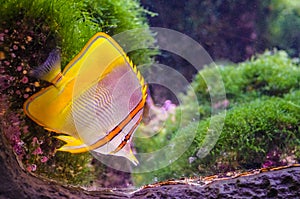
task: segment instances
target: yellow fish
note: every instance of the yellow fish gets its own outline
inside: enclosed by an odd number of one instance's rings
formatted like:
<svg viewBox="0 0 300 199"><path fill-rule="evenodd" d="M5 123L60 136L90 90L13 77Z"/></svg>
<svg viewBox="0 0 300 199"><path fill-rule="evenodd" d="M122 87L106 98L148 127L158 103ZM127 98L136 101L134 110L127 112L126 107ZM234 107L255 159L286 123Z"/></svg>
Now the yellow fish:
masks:
<svg viewBox="0 0 300 199"><path fill-rule="evenodd" d="M141 120L147 94L147 87L141 74L128 58L120 46L110 37L103 33L97 33L88 42L77 56L61 71L59 51L55 50L51 52L47 60L39 67L31 73L37 77L52 83L52 85L40 91L29 98L24 104L24 111L33 121L47 129L63 135L56 136L59 139L67 143L57 150L78 153L92 151L103 154L109 154L128 158L133 164L137 165L138 161L131 150L131 139L133 134Z"/></svg>

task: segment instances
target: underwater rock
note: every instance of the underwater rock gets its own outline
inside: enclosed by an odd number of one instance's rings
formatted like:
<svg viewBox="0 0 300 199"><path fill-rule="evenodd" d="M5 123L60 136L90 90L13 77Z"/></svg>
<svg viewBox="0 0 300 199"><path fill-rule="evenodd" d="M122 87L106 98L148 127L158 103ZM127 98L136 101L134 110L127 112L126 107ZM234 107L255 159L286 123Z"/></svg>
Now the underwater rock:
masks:
<svg viewBox="0 0 300 199"><path fill-rule="evenodd" d="M218 179L211 181L207 180L204 182L202 181L185 179L181 180L173 180L146 186L133 192L129 192L130 190L121 190L104 188L99 191L88 191L80 187L66 186L53 181L37 177L30 173L20 166L10 145L4 137L3 132L3 128L1 128L0 137L0 191L0 198L103 198L101 197L110 198L160 198L164 197L173 198L259 198L298 198L300 190L300 166L288 167L284 167L281 169L246 175L242 175L232 178Z"/></svg>

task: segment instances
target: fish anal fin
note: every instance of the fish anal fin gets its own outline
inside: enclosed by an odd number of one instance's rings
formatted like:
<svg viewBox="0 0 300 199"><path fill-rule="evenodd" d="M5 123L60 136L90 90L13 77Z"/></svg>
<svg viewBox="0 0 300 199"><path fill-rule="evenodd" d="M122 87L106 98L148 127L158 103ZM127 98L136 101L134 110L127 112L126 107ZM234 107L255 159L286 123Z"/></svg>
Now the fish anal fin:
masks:
<svg viewBox="0 0 300 199"><path fill-rule="evenodd" d="M88 147L79 139L73 137L73 136L64 135L60 135L58 136L54 136L58 139L67 143L60 148L56 150L61 151L73 153L81 153L86 152L88 151Z"/></svg>
<svg viewBox="0 0 300 199"><path fill-rule="evenodd" d="M131 148L131 147L130 143L127 143L124 148L123 148L118 152L116 153L126 158L132 162L136 167L139 163L138 159L136 158Z"/></svg>
<svg viewBox="0 0 300 199"><path fill-rule="evenodd" d="M30 72L31 75L37 78L50 82L54 84L62 77L61 68L61 64L60 51L57 49L55 49L51 51L46 61L41 65L36 68Z"/></svg>
<svg viewBox="0 0 300 199"><path fill-rule="evenodd" d="M127 160L128 158L136 167L139 163L139 162L133 153L131 149L130 150L129 152L126 156Z"/></svg>

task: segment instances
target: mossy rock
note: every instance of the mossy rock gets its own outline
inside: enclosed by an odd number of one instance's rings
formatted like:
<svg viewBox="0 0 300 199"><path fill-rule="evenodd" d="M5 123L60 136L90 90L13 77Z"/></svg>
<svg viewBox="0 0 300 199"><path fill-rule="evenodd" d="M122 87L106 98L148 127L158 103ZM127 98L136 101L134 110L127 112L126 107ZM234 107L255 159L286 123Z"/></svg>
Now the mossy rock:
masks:
<svg viewBox="0 0 300 199"><path fill-rule="evenodd" d="M295 57L299 56L300 48L299 49L300 39L300 10L300 5L299 1L276 0L272 0L270 4L268 5L271 12L269 13L267 26L268 32L266 35L268 40L270 44L286 51L292 56Z"/></svg>
<svg viewBox="0 0 300 199"><path fill-rule="evenodd" d="M45 61L50 51L56 48L61 48L62 66L66 65L82 48L89 39L97 32L105 32L111 35L117 34L127 30L138 28L149 30L145 15L150 13L142 8L138 1L133 0L121 2L116 0L83 0L59 1L37 0L30 1L24 0L0 0L0 14L1 22L0 26L1 80L1 100L8 100L8 104L5 117L13 121L16 125L9 129L9 139L15 151L27 170L68 184L89 185L96 177L100 178L106 167L94 169L91 163L92 156L88 153L76 155L54 151L63 144L54 138L54 134L45 130L26 117L23 112L22 105L27 98L50 84L29 76L28 72ZM153 46L154 38L150 31L145 31L144 35L133 40L132 45L138 45L143 42L144 49L133 52L129 55L135 64L142 64L152 62L152 55L157 54L157 50L151 50L146 46Z"/></svg>
<svg viewBox="0 0 300 199"><path fill-rule="evenodd" d="M227 96L228 99L239 100L243 100L247 96L250 100L264 95L269 96L280 96L293 90L299 89L300 75L299 67L297 64L297 60L290 59L285 51L279 51L275 50L274 52L268 51L258 57L254 57L250 60L239 64L233 64L224 66L220 65L219 67L225 87ZM209 67L199 72L192 85L200 100L204 99L209 100L210 94L206 88L207 87L202 76L209 76L212 71ZM215 92L218 92L218 89L214 89Z"/></svg>
<svg viewBox="0 0 300 199"><path fill-rule="evenodd" d="M223 80L226 92L226 96L230 103L227 108L234 107L236 104L249 102L258 98L267 98L273 96L281 97L286 94L300 89L300 72L298 63L299 59L293 59L289 58L286 52L274 50L275 51L267 51L263 54L253 58L250 60L237 64L219 65L220 73ZM207 89L206 83L203 77L213 76L215 72L209 66L197 74L192 84L192 89L197 94L198 100L200 105L205 105L200 113L202 117L206 117L210 116L210 95L217 95L223 87L218 85L214 85L213 93ZM190 100L188 96L183 97L184 104L188 104Z"/></svg>
<svg viewBox="0 0 300 199"><path fill-rule="evenodd" d="M150 183L156 180L163 180L172 178L189 177L197 175L204 175L213 174L217 172L225 172L237 169L251 169L263 167L265 162L270 160L273 153L281 155L275 160L272 159L274 165L289 164L283 161L286 157L293 156L295 161L300 160L298 151L300 144L300 134L299 130L300 122L300 94L299 90L300 74L300 69L298 63L294 60L289 58L285 52L281 51L274 52L268 52L246 62L235 65L224 66L220 69L228 96L229 106L227 106L226 116L224 126L213 149L208 154L206 157L198 157L200 153L207 146L202 146L207 135L211 120L210 115L210 94L202 77L211 74L212 70L208 67L199 72L192 84L194 90L198 96L199 106L195 106L188 95L183 96L183 103L177 109L192 111L198 111L202 116L201 121L191 121L186 127L179 129L174 129L174 123L181 122L177 120L173 123L167 120L161 134L157 134L146 142L136 143L137 150L143 152L147 152L153 149L158 149L179 135L184 139L184 135L188 136L190 131L196 131L196 137L186 152L177 160L168 166L159 170L153 172L141 174L135 174L135 183L140 184ZM180 114L174 117L180 119ZM219 117L219 115L215 115L211 118Z"/></svg>
<svg viewBox="0 0 300 199"><path fill-rule="evenodd" d="M62 48L62 66L64 66L79 52L87 41L97 32L105 32L112 36L121 32L133 29L149 29L146 18L147 14L153 15L154 14L142 8L138 1L133 0L121 2L116 0L102 0L98 1L94 0L66 1L58 1L36 0L31 1L21 0L10 0L8 1L0 0L1 5L0 10L0 16L2 23L4 22L8 28L14 28L16 22L21 21L29 26L35 26L35 30L43 32L46 28L47 33L46 37L53 38L52 44L47 43L42 50L49 52L53 49L46 49L57 46ZM155 55L159 52L146 47L153 47L154 39L150 31L135 39L133 45L139 45L141 42L145 48L131 54L131 56L135 64L152 63L151 56Z"/></svg>

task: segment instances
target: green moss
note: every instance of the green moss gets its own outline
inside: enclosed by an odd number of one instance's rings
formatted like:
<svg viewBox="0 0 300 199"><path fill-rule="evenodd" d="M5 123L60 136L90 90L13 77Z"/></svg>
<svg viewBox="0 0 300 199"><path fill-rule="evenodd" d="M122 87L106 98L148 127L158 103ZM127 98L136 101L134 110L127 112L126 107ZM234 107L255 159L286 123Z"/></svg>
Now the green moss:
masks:
<svg viewBox="0 0 300 199"><path fill-rule="evenodd" d="M286 100L291 102L292 103L296 105L294 106L299 106L300 104L300 96L299 98L300 94L300 90L297 90L295 91L284 95L284 99L286 99Z"/></svg>
<svg viewBox="0 0 300 199"><path fill-rule="evenodd" d="M266 35L269 41L273 46L277 46L278 48L286 50L291 56L299 56L300 48L299 49L300 41L300 35L299 37L300 29L300 6L299 1L279 0L272 0L268 6L272 11L267 18L269 22L267 27L269 31Z"/></svg>
<svg viewBox="0 0 300 199"><path fill-rule="evenodd" d="M22 19L26 23L34 23L29 25L33 25L37 27L46 26L50 29L50 33L47 37L53 37L57 44L62 50L62 66L64 66L79 52L87 41L97 32L105 32L113 36L127 30L138 28L148 29L148 27L145 16L151 13L143 9L136 0L126 1L122 2L115 0L83 0L77 1L73 0L67 1L59 1L35 0L31 1L21 0L0 0L1 5L0 10L0 17L2 21L11 22ZM147 63L152 62L151 56L159 53L155 50L152 50L146 47L153 46L154 40L152 33L147 31L141 36L140 34L137 39L133 41L132 45L139 45L141 42L145 48L136 52L131 55L133 61L137 64Z"/></svg>
<svg viewBox="0 0 300 199"><path fill-rule="evenodd" d="M221 152L227 151L236 154L235 160L242 164L249 164L258 165L262 164L267 152L271 151L273 149L278 148L281 150L291 150L293 146L297 145L300 138L298 130L300 118L300 109L295 107L293 104L279 98L270 98L272 99L262 101L259 99L247 104L245 104L234 109L227 114L225 125L218 143L215 149L216 151ZM231 159L232 162L235 159Z"/></svg>
<svg viewBox="0 0 300 199"><path fill-rule="evenodd" d="M300 69L298 64L293 60L289 58L285 52L281 51L275 51L274 53L268 52L246 62L234 65L223 66L220 70L224 83L230 105L227 108L225 123L220 136L216 144L206 157L198 157L200 152L208 147L203 145L206 136L219 136L217 135L209 134L210 117L210 94L202 76L206 76L212 75L213 71L208 67L199 72L192 84L193 88L197 95L200 106L196 106L190 96L188 90L187 95L183 96L183 103L177 108L192 113L196 111L201 115L202 120L190 122L185 128L179 129L174 129L174 122L167 121L160 134L156 135L147 142L135 142L139 152L147 152L158 148L175 139L178 134L184 139L184 135L188 135L190 131L196 131L196 137L187 151L177 160L168 166L159 170L153 172L134 175L135 182L139 185L152 182L155 180L161 180L199 175L205 175L237 169L245 169L261 167L266 160L267 154L275 151L282 154L282 159L293 153L299 160L299 154L297 151L300 145L300 135L299 131L300 121L300 94L299 90L300 74ZM211 117L214 118L219 117L219 114ZM218 90L218 85L214 85L217 87L213 90ZM175 117L180 118L178 112Z"/></svg>
<svg viewBox="0 0 300 199"><path fill-rule="evenodd" d="M288 56L284 51L275 51L273 52L268 51L258 57L254 57L250 60L239 64L235 64L224 66L220 66L220 71L224 82L227 95L227 98L237 100L249 96L250 100L264 95L271 96L280 96L291 91L292 90L299 89L300 73L298 65L291 59ZM208 68L203 70L197 75L193 84L193 88L198 94L200 100L205 99L208 101L210 94L206 88L207 87L202 76L209 76L212 71ZM214 89L215 92L218 92L218 89Z"/></svg>
<svg viewBox="0 0 300 199"><path fill-rule="evenodd" d="M24 0L10 0L8 1L0 0L0 17L1 21L0 28L0 32L4 34L4 39L3 46L0 47L0 51L5 54L5 60L9 65L3 65L8 76L14 79L9 88L5 90L5 94L9 95L12 103L10 111L20 115L19 116L27 131L17 132L20 137L23 151L27 154L22 154L22 159L25 168L29 171L66 183L80 185L86 185L93 181L96 176L94 169L90 164L92 156L88 153L80 154L73 154L57 152L54 150L63 144L53 137L53 134L45 130L29 119L24 114L22 110L22 106L26 98L34 93L49 85L29 76L27 72L45 61L50 51L57 47L61 48L62 54L62 66L66 65L82 48L91 36L100 31L106 32L112 36L127 30L138 28L149 30L145 16L150 13L143 9L136 0L125 1L121 2L116 0L78 0L62 1L34 0L30 1ZM152 55L157 54L157 50L152 50L146 47L153 46L154 40L152 33L150 31L144 31L142 36L132 39L131 44L139 47L142 42L144 49L138 50L130 54L135 64L140 64L152 62ZM24 76L29 79L26 84L21 81ZM17 66L22 66L22 70L18 71ZM14 44L18 49L13 49ZM35 86L37 82L41 86ZM16 90L22 94L17 94Z"/></svg>
<svg viewBox="0 0 300 199"><path fill-rule="evenodd" d="M224 66L220 65L220 73L222 77L226 91L227 98L230 102L230 106L228 108L235 106L235 104L249 102L257 98L267 98L271 96L282 96L285 94L300 88L300 70L296 59L290 59L285 51L272 51L274 52L267 51L263 54L252 58L251 60L238 64L232 64ZM216 95L222 87L218 85L213 85L216 87L212 90L216 93L212 93L208 89L203 77L214 76L214 71L208 67L198 73L192 84L192 88L198 96L199 104L204 106L202 111L200 114L204 117L210 116L210 95ZM188 103L189 97L184 97L184 104Z"/></svg>
<svg viewBox="0 0 300 199"><path fill-rule="evenodd" d="M204 158L197 158L197 151L202 150L202 145L209 126L210 118L199 122L193 122L185 128L181 129L175 133L174 138L177 134L184 135L191 131L196 131L196 138L186 152L176 161L167 167L150 173L139 174L135 174L136 183L140 185L146 183L151 183L154 179L161 180L199 175L202 174L211 174L228 170L242 168L256 168L261 166L265 160L266 154L271 151L276 149L282 152L289 153L293 151L300 143L299 124L300 126L300 107L296 108L294 105L283 99L275 97L264 101L259 99L236 107L227 113L225 124L220 137L212 151ZM197 159L191 163L188 162L190 157ZM148 148L147 144L143 143L144 148ZM159 138L162 140L169 140L166 138ZM148 147L157 147L154 142L154 146ZM139 144L137 148L142 148Z"/></svg>
<svg viewBox="0 0 300 199"><path fill-rule="evenodd" d="M94 174L95 168L91 166L92 157L89 153L85 153L73 155L73 154L61 152L57 152L55 155L55 158L51 158L47 163L42 164L38 164L37 171L40 175L52 179L59 181L60 183L78 185L85 185L89 186L95 179L95 172Z"/></svg>

